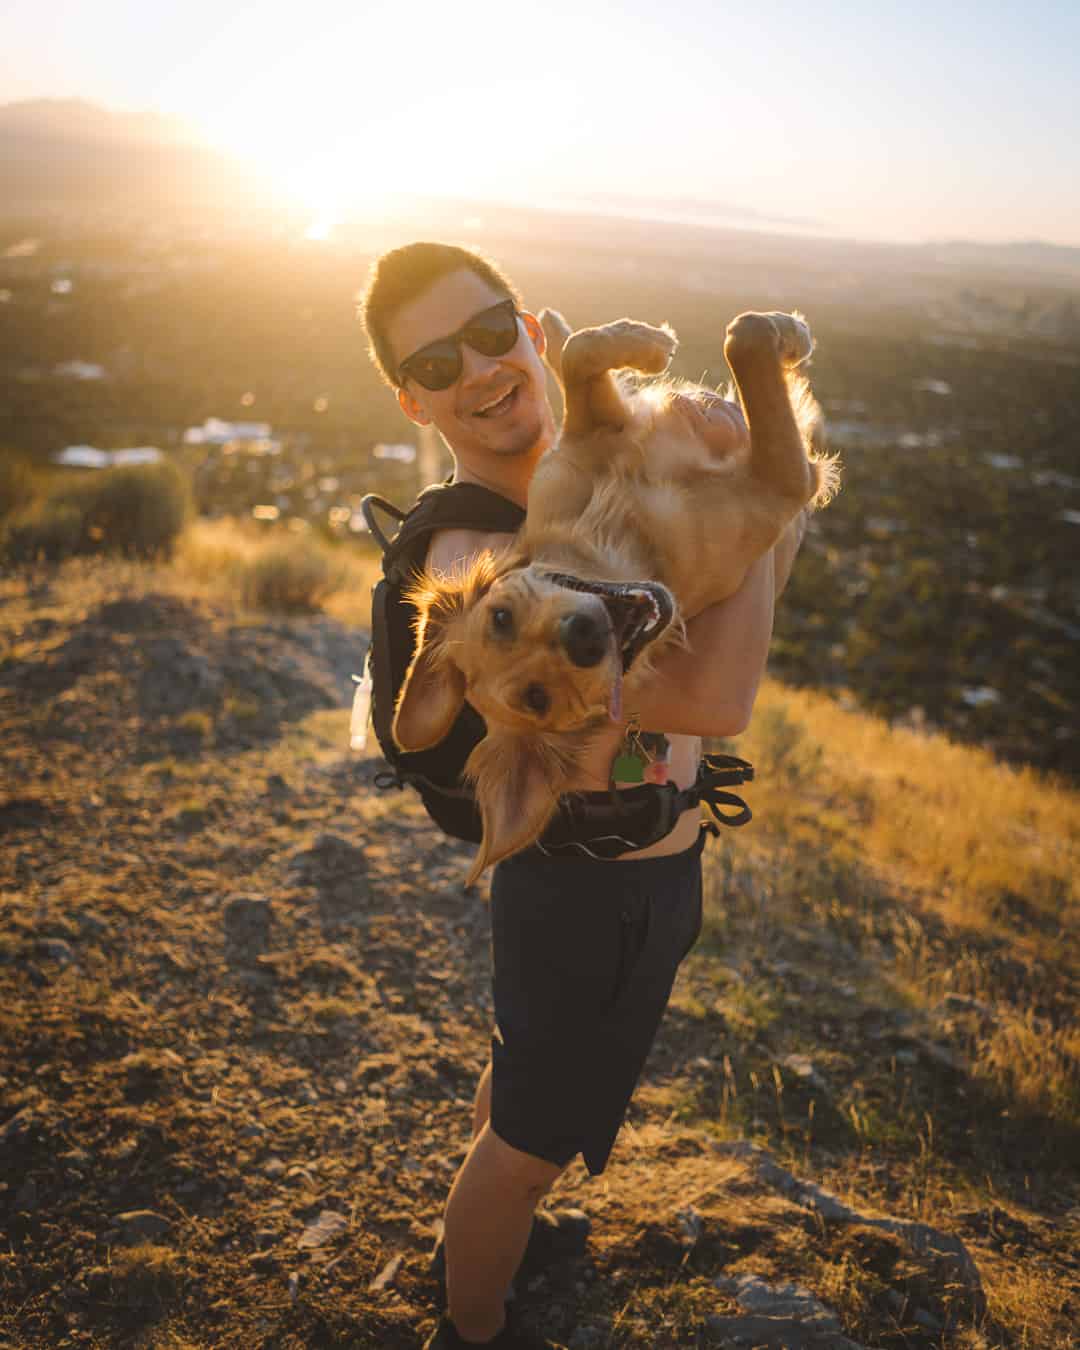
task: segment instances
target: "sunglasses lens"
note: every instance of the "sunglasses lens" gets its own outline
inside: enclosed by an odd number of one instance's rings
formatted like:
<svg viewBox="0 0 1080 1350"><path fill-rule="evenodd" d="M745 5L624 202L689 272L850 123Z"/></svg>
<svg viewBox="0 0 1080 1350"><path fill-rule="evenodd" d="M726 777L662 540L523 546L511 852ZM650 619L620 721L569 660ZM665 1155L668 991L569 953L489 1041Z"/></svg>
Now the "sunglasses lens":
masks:
<svg viewBox="0 0 1080 1350"><path fill-rule="evenodd" d="M429 391L443 390L453 384L460 375L462 367L460 350L454 341L441 341L433 343L417 352L402 365L402 373L410 376Z"/></svg>
<svg viewBox="0 0 1080 1350"><path fill-rule="evenodd" d="M463 337L475 351L487 356L500 356L509 351L516 343L518 335L517 314L511 300L496 306L473 319L463 331Z"/></svg>

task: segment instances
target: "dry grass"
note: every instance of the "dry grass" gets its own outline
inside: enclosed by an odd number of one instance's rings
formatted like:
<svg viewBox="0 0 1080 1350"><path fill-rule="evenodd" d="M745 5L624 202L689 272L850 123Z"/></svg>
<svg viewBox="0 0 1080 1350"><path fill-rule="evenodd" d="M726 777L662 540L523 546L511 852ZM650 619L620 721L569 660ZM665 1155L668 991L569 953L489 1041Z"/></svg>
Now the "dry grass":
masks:
<svg viewBox="0 0 1080 1350"><path fill-rule="evenodd" d="M942 736L915 732L847 710L823 695L767 683L759 700L750 731L739 742L740 750L760 767L752 796L768 833L816 845L827 843L833 856L869 867L885 879L919 891L923 900L948 926L1018 942L1030 955L1062 958L1061 934L1076 931L1080 917L1080 795L1028 768L1011 768L981 750L952 743Z"/></svg>
<svg viewBox="0 0 1080 1350"><path fill-rule="evenodd" d="M378 563L373 550L362 545L333 547L307 532L286 535L227 518L213 521L197 520L183 535L176 550L175 569L181 577L220 594L226 594L249 610L296 612L322 610L343 621L366 625L370 614L370 590L378 574Z"/></svg>

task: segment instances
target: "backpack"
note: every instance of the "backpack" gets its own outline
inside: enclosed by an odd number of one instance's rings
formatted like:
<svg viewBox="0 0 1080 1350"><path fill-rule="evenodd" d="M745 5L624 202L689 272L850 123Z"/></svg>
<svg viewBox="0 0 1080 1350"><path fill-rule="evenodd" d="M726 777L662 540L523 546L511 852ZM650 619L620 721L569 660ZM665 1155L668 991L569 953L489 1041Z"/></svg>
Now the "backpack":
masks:
<svg viewBox="0 0 1080 1350"><path fill-rule="evenodd" d="M415 652L415 610L403 594L425 563L432 533L443 528L516 533L526 519L523 508L478 484L447 482L425 488L407 514L376 494L365 495L360 508L371 533L383 549L383 575L373 588L371 631L363 684L370 689L370 719L388 768L373 780L380 789L411 787L418 792L430 817L446 835L474 843L482 841L482 821L470 786L462 779L465 762L487 731L482 717L467 701L448 735L437 745L420 752L402 752L394 742L392 727L396 699ZM742 798L719 789L752 780L753 766L733 756L710 754L703 757L695 784L683 790L668 784L644 784L616 792L579 792L561 798L556 815L536 846L547 853L579 853L611 859L664 838L687 807L703 803L712 817L705 825L715 835L717 825L739 826L752 818ZM375 517L376 509L399 523L392 540L384 535ZM735 807L734 815L721 812L720 805Z"/></svg>
<svg viewBox="0 0 1080 1350"><path fill-rule="evenodd" d="M404 599L403 592L424 567L432 533L451 528L515 534L526 517L523 508L478 484L449 482L425 488L408 514L372 493L364 498L361 509L372 534L383 548L383 575L372 590L372 635L367 667L371 685L371 718L376 737L391 771L375 779L379 787L411 786L417 790L431 818L447 835L477 843L482 839L482 824L470 788L461 781L464 763L487 731L482 717L467 702L447 737L437 745L420 752L402 752L395 744L391 730L397 695L415 651L415 608ZM376 509L396 519L400 526L391 541L382 533L373 514Z"/></svg>

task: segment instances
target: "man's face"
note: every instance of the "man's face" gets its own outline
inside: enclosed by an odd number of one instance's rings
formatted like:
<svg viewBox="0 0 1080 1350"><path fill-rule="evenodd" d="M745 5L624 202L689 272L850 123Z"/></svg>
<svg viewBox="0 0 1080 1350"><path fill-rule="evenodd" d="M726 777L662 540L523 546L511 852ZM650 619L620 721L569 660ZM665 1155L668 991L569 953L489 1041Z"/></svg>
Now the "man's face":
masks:
<svg viewBox="0 0 1080 1350"><path fill-rule="evenodd" d="M554 423L547 396L545 368L542 363L543 333L534 317L527 314L518 318L519 339L503 356L487 357L461 342L462 371L455 383L445 390L429 391L409 377L398 399L407 416L421 424L434 423L462 464L481 463L486 456L516 456L543 453L554 437ZM456 332L472 318L506 298L468 268L444 276L419 297L400 309L387 326L387 334L396 359L400 362L425 345Z"/></svg>

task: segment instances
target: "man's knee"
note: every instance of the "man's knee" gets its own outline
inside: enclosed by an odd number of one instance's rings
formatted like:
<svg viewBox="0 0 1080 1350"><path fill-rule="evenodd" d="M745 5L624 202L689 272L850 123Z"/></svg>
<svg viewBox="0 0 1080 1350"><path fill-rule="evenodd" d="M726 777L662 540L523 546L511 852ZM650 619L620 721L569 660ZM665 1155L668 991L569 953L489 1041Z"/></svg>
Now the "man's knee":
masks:
<svg viewBox="0 0 1080 1350"><path fill-rule="evenodd" d="M525 1191L537 1201L543 1197L566 1168L567 1164L558 1164L523 1151L511 1145L496 1134L489 1121L483 1132L484 1145L492 1163L508 1186Z"/></svg>

